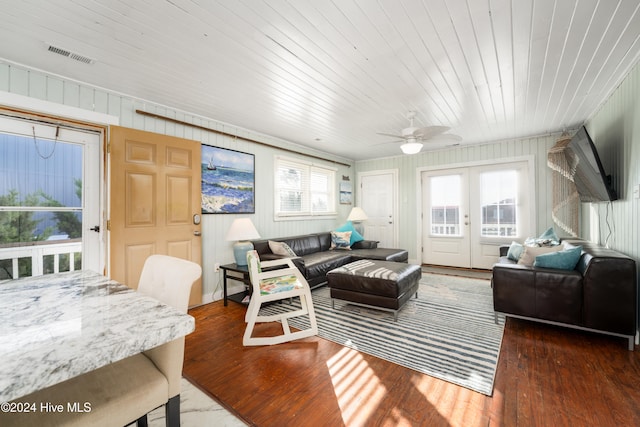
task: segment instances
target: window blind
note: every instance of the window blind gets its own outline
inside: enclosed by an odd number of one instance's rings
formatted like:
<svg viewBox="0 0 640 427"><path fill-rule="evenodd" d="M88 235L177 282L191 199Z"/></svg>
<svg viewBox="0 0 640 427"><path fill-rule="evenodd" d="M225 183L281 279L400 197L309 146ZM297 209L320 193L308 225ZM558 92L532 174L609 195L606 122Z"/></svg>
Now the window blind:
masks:
<svg viewBox="0 0 640 427"><path fill-rule="evenodd" d="M323 167L299 160L277 157L276 161L275 192L275 211L276 217L280 216L284 217L301 216L330 215L335 214L335 169Z"/></svg>

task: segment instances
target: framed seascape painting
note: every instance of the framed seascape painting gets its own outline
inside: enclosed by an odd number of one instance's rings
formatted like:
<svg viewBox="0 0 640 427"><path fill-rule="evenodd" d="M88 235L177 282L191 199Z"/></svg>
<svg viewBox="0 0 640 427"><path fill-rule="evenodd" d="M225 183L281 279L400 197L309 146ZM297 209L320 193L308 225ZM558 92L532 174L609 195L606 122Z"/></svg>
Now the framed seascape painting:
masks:
<svg viewBox="0 0 640 427"><path fill-rule="evenodd" d="M202 214L255 213L255 169L255 162L254 155L237 151L202 144Z"/></svg>

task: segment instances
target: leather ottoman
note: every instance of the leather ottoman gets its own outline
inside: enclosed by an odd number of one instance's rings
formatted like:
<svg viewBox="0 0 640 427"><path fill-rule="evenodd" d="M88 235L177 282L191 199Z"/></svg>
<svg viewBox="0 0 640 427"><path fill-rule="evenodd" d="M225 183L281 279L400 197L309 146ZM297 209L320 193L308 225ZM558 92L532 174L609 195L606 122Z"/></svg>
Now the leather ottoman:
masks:
<svg viewBox="0 0 640 427"><path fill-rule="evenodd" d="M397 313L408 300L415 294L416 298L422 272L420 266L398 262L374 260L359 260L335 269L327 273L328 284L332 301L332 307L335 308L335 300L342 300L357 305L394 312L394 320L397 320Z"/></svg>

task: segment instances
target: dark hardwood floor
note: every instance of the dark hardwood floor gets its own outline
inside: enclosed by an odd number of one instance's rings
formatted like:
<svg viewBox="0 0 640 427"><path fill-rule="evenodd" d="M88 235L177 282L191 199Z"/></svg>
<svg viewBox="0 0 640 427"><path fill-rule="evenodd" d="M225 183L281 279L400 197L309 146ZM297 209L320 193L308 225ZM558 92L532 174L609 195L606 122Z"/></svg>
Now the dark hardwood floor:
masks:
<svg viewBox="0 0 640 427"><path fill-rule="evenodd" d="M219 301L189 310L196 319L196 331L186 337L184 376L249 424L259 426L555 426L640 426L640 347L630 353L625 339L589 333L513 319L507 320L492 398L355 351L317 337L268 347L242 347L245 307L232 302L226 307ZM261 325L266 331L274 325Z"/></svg>

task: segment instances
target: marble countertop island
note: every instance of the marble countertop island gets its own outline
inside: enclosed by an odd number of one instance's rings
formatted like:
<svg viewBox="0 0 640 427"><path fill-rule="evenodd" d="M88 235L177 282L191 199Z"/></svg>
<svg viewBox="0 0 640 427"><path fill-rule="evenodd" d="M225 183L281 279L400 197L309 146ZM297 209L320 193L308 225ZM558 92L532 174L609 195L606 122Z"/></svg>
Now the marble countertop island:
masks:
<svg viewBox="0 0 640 427"><path fill-rule="evenodd" d="M195 328L195 321L192 317L99 274L88 271L76 271L0 282L0 402L5 402L144 351L191 333Z"/></svg>

